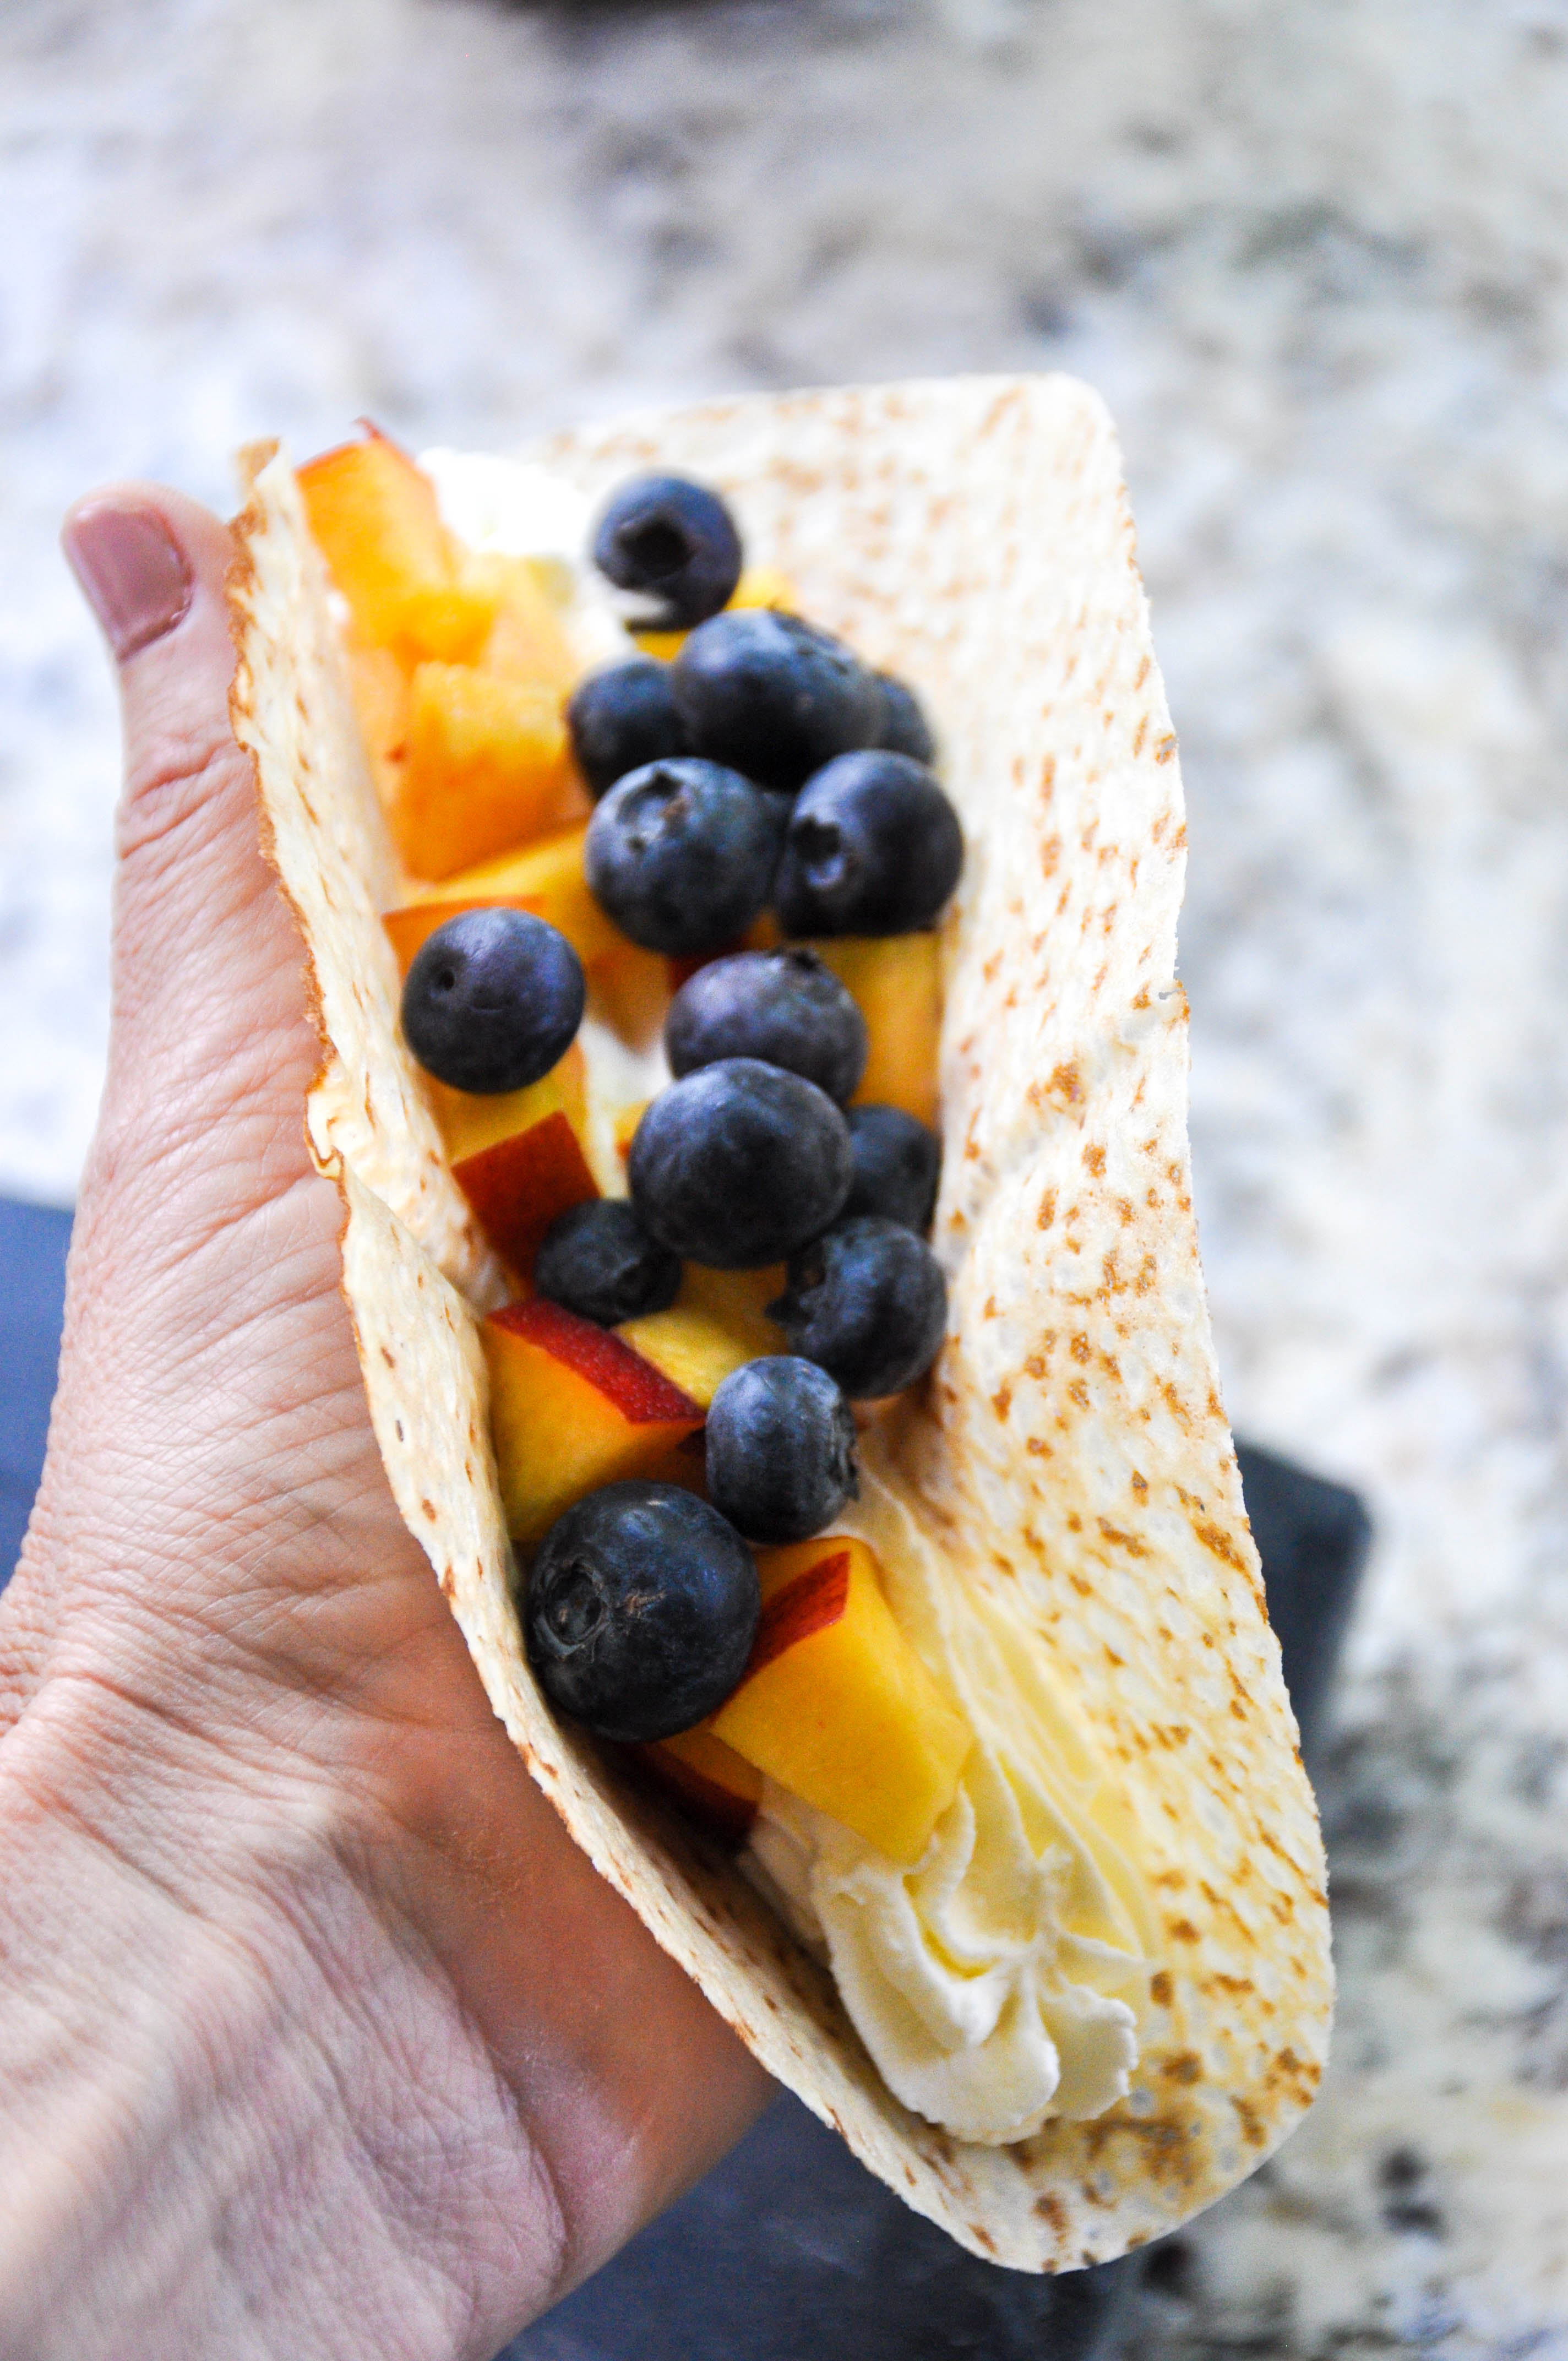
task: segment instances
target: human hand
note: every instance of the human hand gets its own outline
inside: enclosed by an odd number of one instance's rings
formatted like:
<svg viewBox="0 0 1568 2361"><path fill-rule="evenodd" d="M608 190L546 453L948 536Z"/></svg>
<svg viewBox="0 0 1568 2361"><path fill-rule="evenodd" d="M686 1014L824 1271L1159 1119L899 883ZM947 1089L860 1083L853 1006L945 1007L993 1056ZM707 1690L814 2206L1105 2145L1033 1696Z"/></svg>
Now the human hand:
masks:
<svg viewBox="0 0 1568 2361"><path fill-rule="evenodd" d="M408 2361L489 2355L715 2159L771 2087L698 1993L573 1846L494 1718L429 1565L395 1510L373 1439L339 1277L339 1200L307 1160L302 1102L318 1059L296 927L259 853L254 783L228 728L227 531L194 504L154 487L120 487L82 502L66 525L66 548L118 656L126 730L108 1082L73 1233L60 1377L42 1488L19 1568L0 1605L0 2354Z"/></svg>

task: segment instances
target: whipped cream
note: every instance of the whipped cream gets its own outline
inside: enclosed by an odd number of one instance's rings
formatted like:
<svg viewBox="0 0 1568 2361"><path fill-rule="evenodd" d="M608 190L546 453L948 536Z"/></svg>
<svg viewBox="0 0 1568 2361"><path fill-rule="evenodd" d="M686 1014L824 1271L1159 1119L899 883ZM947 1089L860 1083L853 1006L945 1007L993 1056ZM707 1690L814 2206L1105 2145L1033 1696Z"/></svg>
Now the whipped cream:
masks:
<svg viewBox="0 0 1568 2361"><path fill-rule="evenodd" d="M557 605L585 668L623 661L637 651L620 617L611 588L588 562L588 544L595 506L587 495L558 473L538 463L437 448L420 454L418 463L434 483L442 520L471 550L532 559L541 583Z"/></svg>
<svg viewBox="0 0 1568 2361"><path fill-rule="evenodd" d="M1151 1963L1147 1921L1123 1808L1036 1661L1037 1646L991 1598L969 1597L959 1627L927 1543L904 1505L868 1467L858 1510L836 1521L876 1548L900 1627L967 1714L977 1738L954 1798L913 1868L893 1861L852 1832L769 1781L742 1865L802 1938L828 1960L852 2022L894 2093L915 2111L967 2140L997 2145L1030 2136L1050 2118L1090 2119L1126 2094L1137 2059L1137 2020Z"/></svg>

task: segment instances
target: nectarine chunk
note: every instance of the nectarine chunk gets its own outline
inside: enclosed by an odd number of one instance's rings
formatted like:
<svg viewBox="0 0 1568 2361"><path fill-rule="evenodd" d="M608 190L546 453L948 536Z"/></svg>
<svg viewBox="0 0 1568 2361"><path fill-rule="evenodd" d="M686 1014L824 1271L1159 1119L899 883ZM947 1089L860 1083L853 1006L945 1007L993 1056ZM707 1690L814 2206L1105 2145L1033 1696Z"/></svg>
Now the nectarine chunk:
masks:
<svg viewBox="0 0 1568 2361"><path fill-rule="evenodd" d="M509 1530L521 1547L529 1550L572 1503L603 1485L636 1477L679 1483L700 1490L702 1476L701 1409L614 1334L542 1298L491 1313L480 1326L490 1377L492 1433Z"/></svg>
<svg viewBox="0 0 1568 2361"><path fill-rule="evenodd" d="M418 665L411 685L407 764L390 821L404 866L417 876L440 880L562 827L584 800L571 769L559 697L549 686L509 680L465 665L433 662Z"/></svg>
<svg viewBox="0 0 1568 2361"><path fill-rule="evenodd" d="M422 1080L443 1136L449 1161L455 1166L499 1142L526 1131L559 1111L581 1137L587 1123L587 1071L581 1045L574 1041L556 1066L538 1082L514 1092L500 1093L466 1093L427 1074Z"/></svg>
<svg viewBox="0 0 1568 2361"><path fill-rule="evenodd" d="M814 940L810 945L845 984L861 1009L869 1031L869 1061L853 1103L894 1104L926 1124L935 1124L938 1105L938 1055L941 1018L940 945L935 932L921 932L884 938L841 938Z"/></svg>
<svg viewBox="0 0 1568 2361"><path fill-rule="evenodd" d="M763 1307L784 1290L785 1274L783 1265L761 1270L721 1271L687 1264L675 1304L664 1312L647 1314L621 1324L617 1332L707 1410L723 1378L753 1358L788 1350L784 1331L764 1316Z"/></svg>
<svg viewBox="0 0 1568 2361"><path fill-rule="evenodd" d="M537 682L551 687L564 699L583 670L558 614L541 584L533 562L525 557L482 554L469 557L463 569L462 581L475 591L489 595L493 618L478 659L483 669L502 677Z"/></svg>
<svg viewBox="0 0 1568 2361"><path fill-rule="evenodd" d="M497 1252L522 1282L531 1281L534 1259L547 1232L561 1213L600 1194L576 1132L565 1113L554 1113L525 1131L511 1136L455 1165L454 1174Z"/></svg>
<svg viewBox="0 0 1568 2361"><path fill-rule="evenodd" d="M710 1723L715 1736L790 1791L850 1828L895 1861L915 1862L955 1792L972 1734L900 1631L885 1600L873 1552L857 1537L833 1535L759 1554L764 1609L746 1675Z"/></svg>
<svg viewBox="0 0 1568 2361"><path fill-rule="evenodd" d="M743 1841L755 1819L763 1789L762 1773L700 1726L669 1739L634 1747L630 1751L660 1784L667 1786L696 1817L733 1842Z"/></svg>
<svg viewBox="0 0 1568 2361"><path fill-rule="evenodd" d="M471 907L501 906L528 910L558 928L573 945L587 969L603 961L619 959L629 945L589 890L582 864L586 825L561 831L522 850L463 871L443 883L438 893L385 914L384 922L404 973L427 936L456 913Z"/></svg>
<svg viewBox="0 0 1568 2361"><path fill-rule="evenodd" d="M307 464L299 473L299 482L312 532L352 613L358 636L369 643L386 645L394 642L413 605L455 586L454 544L440 518L434 487L411 458L389 439L371 428L366 441L335 448Z"/></svg>

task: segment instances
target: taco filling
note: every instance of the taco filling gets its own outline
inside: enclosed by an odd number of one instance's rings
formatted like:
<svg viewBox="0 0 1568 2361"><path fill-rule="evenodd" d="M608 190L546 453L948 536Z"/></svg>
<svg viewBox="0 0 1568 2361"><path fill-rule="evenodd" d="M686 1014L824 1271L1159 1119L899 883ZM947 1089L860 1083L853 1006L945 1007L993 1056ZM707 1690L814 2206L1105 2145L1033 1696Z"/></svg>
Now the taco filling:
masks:
<svg viewBox="0 0 1568 2361"><path fill-rule="evenodd" d="M745 424L704 468L698 433L674 470L635 432L581 467L406 455L375 431L289 475L262 455L247 531L236 726L256 751L273 856L305 927L330 1056L309 1108L316 1157L345 1190L346 1286L387 1464L504 1716L577 1835L762 2053L916 2202L980 2249L1040 2268L1115 2251L1205 2202L1270 2147L1316 2084L1328 2008L1320 1861L1213 1381L1190 1231L1178 1076L1150 1049L1181 1015L1139 868L1179 862L1179 810L1124 852L1102 749L1063 749L1082 776L1054 829L1017 825L994 792L1027 758L931 698L978 663L1011 661L938 618L931 681L885 661L888 609L914 592L876 571L873 544L897 486L861 492L866 638L797 589L777 511L795 499L802 571L831 569L819 481L781 423L763 566L751 554ZM814 2088L817 2041L859 2043L911 2154ZM1052 665L1059 693L1087 655L1068 499ZM1119 730L1128 670L1113 637L1080 704ZM1029 1013L1026 960L1045 957L1050 1000Z"/></svg>

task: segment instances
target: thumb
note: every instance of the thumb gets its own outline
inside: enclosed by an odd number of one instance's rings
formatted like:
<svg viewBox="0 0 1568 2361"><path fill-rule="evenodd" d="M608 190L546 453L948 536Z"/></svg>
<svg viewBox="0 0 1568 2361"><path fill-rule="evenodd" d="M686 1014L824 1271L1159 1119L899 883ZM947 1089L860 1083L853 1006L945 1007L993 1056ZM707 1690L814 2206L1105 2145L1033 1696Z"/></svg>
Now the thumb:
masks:
<svg viewBox="0 0 1568 2361"><path fill-rule="evenodd" d="M231 1170L247 1169L255 1183L286 1185L303 1166L300 1105L319 1054L306 1011L302 948L293 920L261 855L253 766L231 734L228 697L235 664L225 585L234 549L228 528L201 506L162 487L128 483L89 495L69 513L62 535L65 552L118 665L125 741L125 786L118 814L110 1057L94 1167L226 1144ZM237 1143L224 1117L248 1134L246 1157L233 1159ZM248 1155L269 1141L276 1153L257 1166Z"/></svg>

